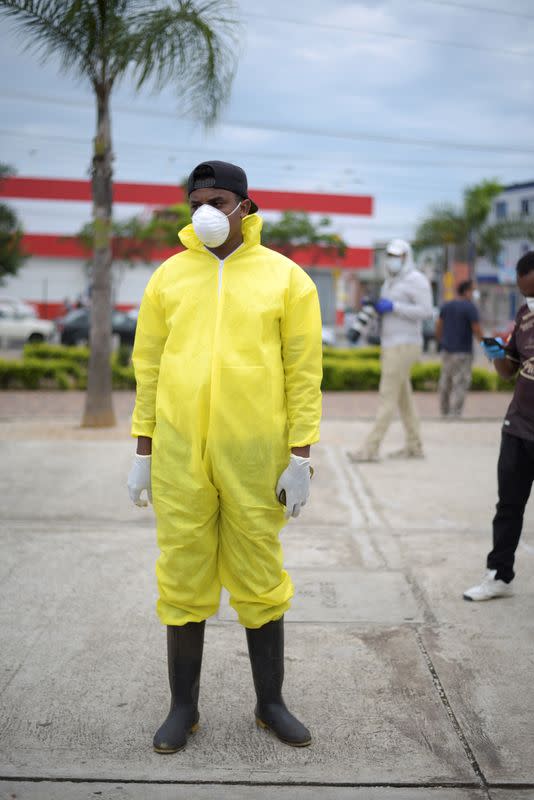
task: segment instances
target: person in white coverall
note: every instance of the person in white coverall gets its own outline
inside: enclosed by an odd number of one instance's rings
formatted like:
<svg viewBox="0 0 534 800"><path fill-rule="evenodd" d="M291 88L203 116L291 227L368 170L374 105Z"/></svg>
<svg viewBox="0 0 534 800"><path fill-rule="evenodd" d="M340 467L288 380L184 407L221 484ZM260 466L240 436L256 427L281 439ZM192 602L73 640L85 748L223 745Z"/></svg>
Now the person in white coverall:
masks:
<svg viewBox="0 0 534 800"><path fill-rule="evenodd" d="M348 454L353 462L378 461L380 445L398 407L405 431L406 445L399 451L392 453L389 457L406 458L420 458L424 456L418 416L414 405L410 376L412 366L419 360L422 350L422 321L432 315L432 295L429 281L414 265L412 250L409 244L401 239L393 239L386 247L386 263L387 277L381 289L380 298L375 305L375 310L381 317L381 358L380 401L374 424L363 445L359 450Z"/></svg>

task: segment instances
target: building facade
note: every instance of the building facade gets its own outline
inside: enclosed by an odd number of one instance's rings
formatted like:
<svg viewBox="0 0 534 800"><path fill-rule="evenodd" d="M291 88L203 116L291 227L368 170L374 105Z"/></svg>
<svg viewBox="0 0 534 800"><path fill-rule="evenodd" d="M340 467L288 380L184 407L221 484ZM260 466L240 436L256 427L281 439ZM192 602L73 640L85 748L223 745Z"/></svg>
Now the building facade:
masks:
<svg viewBox="0 0 534 800"><path fill-rule="evenodd" d="M54 318L64 312L65 305L90 296L90 257L76 234L91 217L91 197L89 181L22 177L16 177L5 181L0 189L0 194L17 212L25 230L24 246L29 258L16 276L8 277L0 292L34 304L42 317ZM275 219L282 211L303 211L318 219L328 216L332 223L332 230L341 234L349 246L343 256L320 247L294 248L289 255L309 273L318 287L324 324L329 326L342 325L347 298L358 283L356 275L372 267L373 252L370 246L358 246L350 236L350 221L373 216L373 198L368 196L322 194L251 189L250 193L266 219ZM183 202L183 190L177 185L115 182L114 187L114 218L123 220L136 216L149 220L156 209ZM153 262L149 264L137 263L132 267L116 259L113 268L113 301L120 309L138 306L150 275L163 260L181 249L177 238L176 248L161 247L153 253Z"/></svg>
<svg viewBox="0 0 534 800"><path fill-rule="evenodd" d="M534 249L534 181L514 184L504 187L500 195L495 198L488 220L489 224L502 223L512 223L518 220L531 223L533 231L532 238L521 236L505 240L495 263L484 257L477 260L477 280L481 291L484 315L494 326L499 327L504 322L514 319L522 300L521 296L516 287L516 264L520 257L528 251Z"/></svg>

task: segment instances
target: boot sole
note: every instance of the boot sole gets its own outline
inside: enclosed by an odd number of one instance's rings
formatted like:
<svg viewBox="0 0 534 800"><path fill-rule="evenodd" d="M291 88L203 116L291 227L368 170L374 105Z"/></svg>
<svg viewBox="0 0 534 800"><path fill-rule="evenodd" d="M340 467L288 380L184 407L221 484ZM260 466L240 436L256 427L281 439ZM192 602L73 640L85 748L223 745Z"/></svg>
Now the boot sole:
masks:
<svg viewBox="0 0 534 800"><path fill-rule="evenodd" d="M280 741L292 747L301 748L309 746L313 740L311 738L304 742L295 742L287 740L278 735L275 730L265 723L260 719L256 717L256 723L259 728L266 730L270 732Z"/></svg>
<svg viewBox="0 0 534 800"><path fill-rule="evenodd" d="M153 745L153 750L160 754L173 754L182 750L185 749L187 742L179 747L172 749L165 749L159 748ZM190 734L193 734L197 732L199 728L199 723L195 723L190 730Z"/></svg>

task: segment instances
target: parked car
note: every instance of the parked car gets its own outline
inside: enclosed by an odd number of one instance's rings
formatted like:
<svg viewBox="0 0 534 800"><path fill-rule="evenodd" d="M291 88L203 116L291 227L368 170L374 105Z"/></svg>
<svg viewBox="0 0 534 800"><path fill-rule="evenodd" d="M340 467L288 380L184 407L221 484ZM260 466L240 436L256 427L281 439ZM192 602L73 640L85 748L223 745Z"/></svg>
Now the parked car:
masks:
<svg viewBox="0 0 534 800"><path fill-rule="evenodd" d="M37 317L38 315L35 309L31 304L17 298L11 297L13 296L0 295L0 307L7 306L14 309L19 317Z"/></svg>
<svg viewBox="0 0 534 800"><path fill-rule="evenodd" d="M88 308L73 309L55 322L59 333L61 343L65 345L77 345L89 343L90 311ZM114 310L112 310L112 333L118 336L120 344L133 345L137 319L132 314Z"/></svg>
<svg viewBox="0 0 534 800"><path fill-rule="evenodd" d="M33 316L24 308L25 304L17 305L7 302L0 302L0 343L2 347L29 342L35 343L53 340L56 331L54 323L48 320L39 319L32 308Z"/></svg>

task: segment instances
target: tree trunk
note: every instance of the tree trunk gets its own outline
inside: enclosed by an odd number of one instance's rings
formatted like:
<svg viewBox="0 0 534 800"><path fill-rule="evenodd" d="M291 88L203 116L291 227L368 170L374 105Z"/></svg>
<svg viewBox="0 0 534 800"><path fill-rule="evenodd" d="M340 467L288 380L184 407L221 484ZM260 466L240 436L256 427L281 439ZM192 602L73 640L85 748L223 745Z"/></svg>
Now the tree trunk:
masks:
<svg viewBox="0 0 534 800"><path fill-rule="evenodd" d="M91 294L90 357L88 371L88 382L84 415L82 427L110 427L116 424L112 400L112 379L110 362L111 352L111 304L112 262L111 239L112 209L112 170L111 129L109 107L109 89L97 90L97 130L95 139L92 166L92 186L94 231L93 276Z"/></svg>

